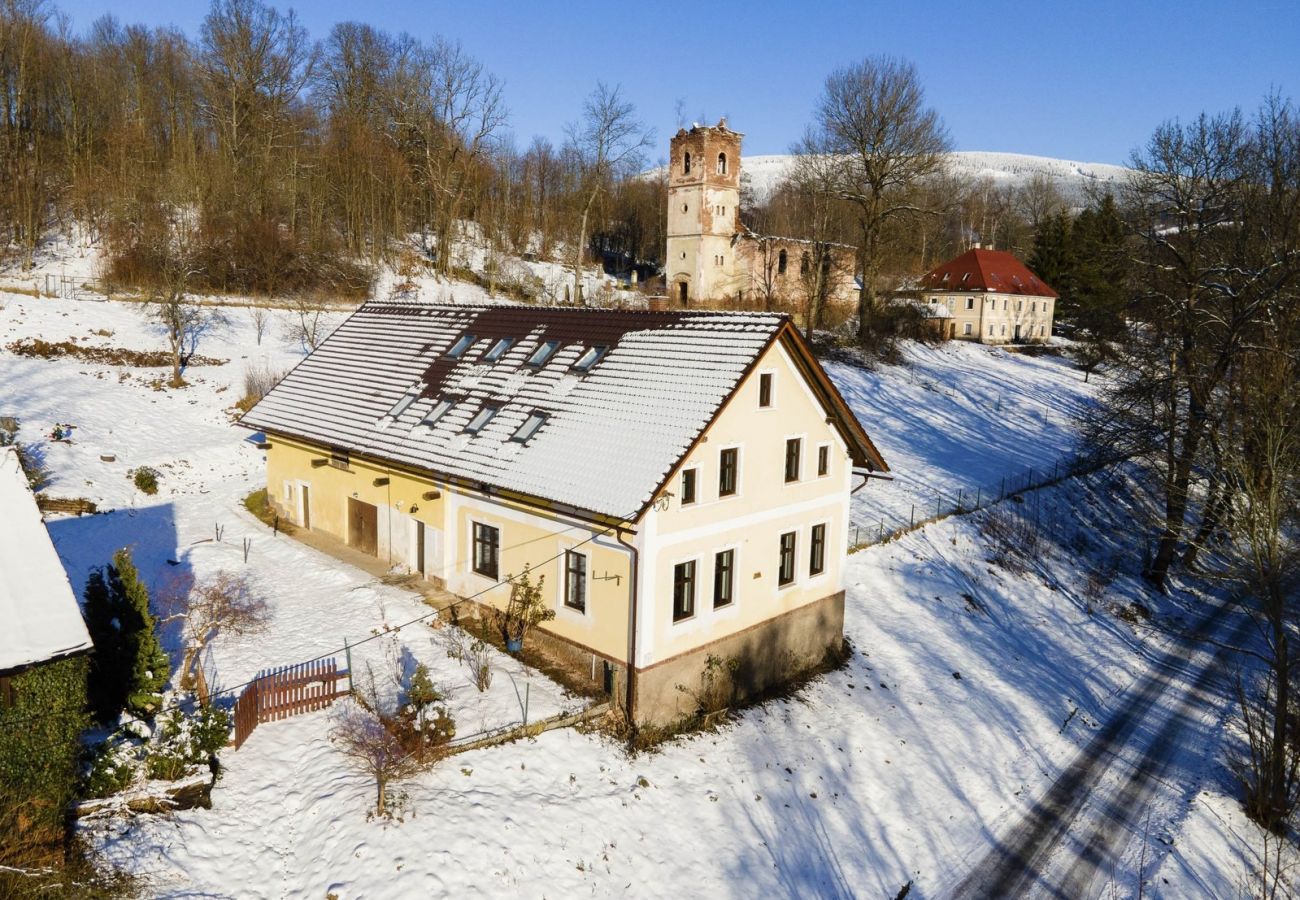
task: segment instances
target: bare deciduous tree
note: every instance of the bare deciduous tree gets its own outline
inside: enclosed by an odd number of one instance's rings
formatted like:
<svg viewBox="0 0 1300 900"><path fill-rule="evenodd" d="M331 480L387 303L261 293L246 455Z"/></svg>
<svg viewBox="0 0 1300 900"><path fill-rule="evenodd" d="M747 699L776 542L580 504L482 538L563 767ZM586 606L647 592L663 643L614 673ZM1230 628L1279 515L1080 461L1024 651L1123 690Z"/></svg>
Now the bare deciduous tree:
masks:
<svg viewBox="0 0 1300 900"><path fill-rule="evenodd" d="M877 56L835 71L828 77L814 114L814 124L803 146L807 154L834 157L838 195L853 205L857 220L859 267L863 279L859 289L859 340L865 344L870 340L878 311L877 288L883 252L891 224L899 218L926 211L916 190L921 182L942 170L950 141L937 113L925 105L924 91L914 65L892 57Z"/></svg>
<svg viewBox="0 0 1300 900"><path fill-rule="evenodd" d="M609 87L601 81L585 101L581 119L568 127L569 143L580 163L582 204L576 246L572 248L574 301L581 305L584 301L582 286L582 262L585 254L589 223L595 203L611 186L614 180L633 171L642 163L644 150L653 142L653 132L647 131L637 117L634 105L623 97L620 86Z"/></svg>

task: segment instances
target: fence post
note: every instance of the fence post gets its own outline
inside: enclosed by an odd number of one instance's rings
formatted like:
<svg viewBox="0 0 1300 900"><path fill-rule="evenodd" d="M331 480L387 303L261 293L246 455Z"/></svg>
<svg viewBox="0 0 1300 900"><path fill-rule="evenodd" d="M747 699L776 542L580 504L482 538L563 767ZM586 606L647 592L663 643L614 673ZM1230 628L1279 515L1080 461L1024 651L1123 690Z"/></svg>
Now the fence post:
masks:
<svg viewBox="0 0 1300 900"><path fill-rule="evenodd" d="M345 636L345 657L349 680L349 693L353 692L354 681L353 680L353 670L350 645Z"/></svg>
<svg viewBox="0 0 1300 900"><path fill-rule="evenodd" d="M980 508L980 504L982 489L983 488L977 485L977 497L975 502L974 509L978 510Z"/></svg>
<svg viewBox="0 0 1300 900"><path fill-rule="evenodd" d="M909 522L909 528L915 528L915 506L914 502L911 506L911 510Z"/></svg>
<svg viewBox="0 0 1300 900"><path fill-rule="evenodd" d="M941 509L942 497L939 493L936 500L936 518L941 515Z"/></svg>
<svg viewBox="0 0 1300 900"><path fill-rule="evenodd" d="M883 539L883 517L881 518L878 534L878 539L877 544Z"/></svg>
<svg viewBox="0 0 1300 900"><path fill-rule="evenodd" d="M962 503L964 496L964 489L959 488L959 494L957 502L957 512L961 513L962 509Z"/></svg>

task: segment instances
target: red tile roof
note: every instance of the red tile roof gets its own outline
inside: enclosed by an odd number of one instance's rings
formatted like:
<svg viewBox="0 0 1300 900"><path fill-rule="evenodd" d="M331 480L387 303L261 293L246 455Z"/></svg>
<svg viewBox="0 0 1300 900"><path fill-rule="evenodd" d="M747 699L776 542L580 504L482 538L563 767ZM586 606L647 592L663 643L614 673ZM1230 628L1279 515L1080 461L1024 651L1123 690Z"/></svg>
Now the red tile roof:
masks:
<svg viewBox="0 0 1300 900"><path fill-rule="evenodd" d="M1057 292L1031 272L1020 260L1009 252L975 248L960 255L927 273L921 280L922 290L967 292L981 291L1058 298Z"/></svg>

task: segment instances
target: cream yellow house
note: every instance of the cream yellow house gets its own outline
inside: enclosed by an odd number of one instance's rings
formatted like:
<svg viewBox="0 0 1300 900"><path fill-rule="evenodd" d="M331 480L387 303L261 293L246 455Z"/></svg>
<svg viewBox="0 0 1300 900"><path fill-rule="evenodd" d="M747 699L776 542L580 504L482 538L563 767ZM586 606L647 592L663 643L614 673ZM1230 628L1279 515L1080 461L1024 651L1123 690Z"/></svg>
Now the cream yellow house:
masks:
<svg viewBox="0 0 1300 900"><path fill-rule="evenodd" d="M525 570L545 575L545 592L556 613L539 638L618 697L638 723L666 723L693 712L691 697L676 685L696 685L709 657L735 659L737 696L759 692L816 665L842 645L843 579L850 491L868 475L888 468L787 317L773 314L626 311L374 302L364 305L242 419L266 435L268 492L284 514L303 527L323 531L483 605L504 605L512 578Z"/></svg>
<svg viewBox="0 0 1300 900"><path fill-rule="evenodd" d="M932 320L941 321L944 337L994 344L1009 343L1047 343L1051 337L1058 294L1010 253L977 246L928 272L921 280L918 293Z"/></svg>

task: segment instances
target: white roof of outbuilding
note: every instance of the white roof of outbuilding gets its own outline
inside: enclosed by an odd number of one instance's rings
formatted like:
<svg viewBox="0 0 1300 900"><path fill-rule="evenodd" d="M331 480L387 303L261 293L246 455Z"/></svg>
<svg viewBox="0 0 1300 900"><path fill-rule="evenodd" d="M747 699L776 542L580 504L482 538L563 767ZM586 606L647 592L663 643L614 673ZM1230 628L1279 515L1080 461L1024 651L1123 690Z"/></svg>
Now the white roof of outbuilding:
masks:
<svg viewBox="0 0 1300 900"><path fill-rule="evenodd" d="M241 420L245 426L352 451L626 520L635 518L788 319L775 313L657 312L491 305L474 306L378 301L364 304ZM486 405L499 409L477 434L466 429ZM545 417L534 434L521 442L520 427L538 412ZM608 350L588 371L579 366L583 356L598 346ZM556 341L556 350L538 366L528 362L547 341ZM419 424L445 400L452 406L430 426ZM497 359L486 358L501 339L513 341ZM453 359L457 343L467 334L474 342Z"/></svg>
<svg viewBox="0 0 1300 900"><path fill-rule="evenodd" d="M0 448L0 673L91 649L91 641L70 583L53 545L14 448Z"/></svg>

